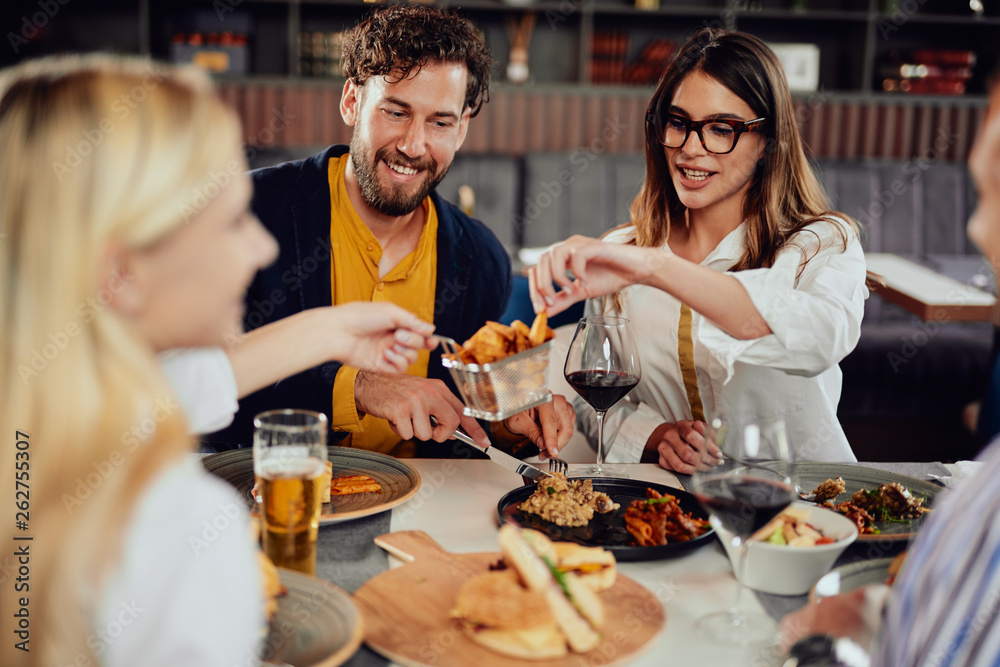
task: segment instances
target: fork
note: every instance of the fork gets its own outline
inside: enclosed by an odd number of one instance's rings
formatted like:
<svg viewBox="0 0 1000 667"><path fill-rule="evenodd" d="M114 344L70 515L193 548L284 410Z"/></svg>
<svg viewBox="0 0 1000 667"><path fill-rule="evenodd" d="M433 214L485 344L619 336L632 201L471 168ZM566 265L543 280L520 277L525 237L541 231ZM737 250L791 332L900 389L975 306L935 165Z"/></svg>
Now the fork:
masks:
<svg viewBox="0 0 1000 667"><path fill-rule="evenodd" d="M763 470L778 475L782 474L776 470L763 465L756 464L734 457L727 453L723 452L724 457L742 466L750 468ZM815 502L815 493L805 493L799 485L793 481L794 492L803 500L809 502Z"/></svg>
<svg viewBox="0 0 1000 667"><path fill-rule="evenodd" d="M557 473L565 475L568 470L569 464L562 459L553 457L548 460L548 468L550 473Z"/></svg>

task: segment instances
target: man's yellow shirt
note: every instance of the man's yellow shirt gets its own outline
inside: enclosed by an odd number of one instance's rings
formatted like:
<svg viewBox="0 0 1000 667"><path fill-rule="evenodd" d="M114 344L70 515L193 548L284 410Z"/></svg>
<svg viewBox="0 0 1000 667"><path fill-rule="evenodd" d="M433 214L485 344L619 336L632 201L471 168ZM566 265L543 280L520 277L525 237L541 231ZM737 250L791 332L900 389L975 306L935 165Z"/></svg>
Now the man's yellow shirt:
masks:
<svg viewBox="0 0 1000 667"><path fill-rule="evenodd" d="M356 212L348 197L345 181L345 172L350 156L346 154L330 160L328 169L331 198L331 281L333 306L353 301L382 302L388 301L408 310L425 321L433 322L437 273L437 213L429 197L422 202L425 224L416 248L383 277L379 277L379 264L383 253L382 246ZM344 366L339 371L335 379L332 398L331 426L335 430L348 432L347 438L339 444L400 456L412 455L413 444L403 441L391 428L386 420L369 415L360 416L356 409L354 389L358 369ZM423 350L405 373L427 378L430 351Z"/></svg>

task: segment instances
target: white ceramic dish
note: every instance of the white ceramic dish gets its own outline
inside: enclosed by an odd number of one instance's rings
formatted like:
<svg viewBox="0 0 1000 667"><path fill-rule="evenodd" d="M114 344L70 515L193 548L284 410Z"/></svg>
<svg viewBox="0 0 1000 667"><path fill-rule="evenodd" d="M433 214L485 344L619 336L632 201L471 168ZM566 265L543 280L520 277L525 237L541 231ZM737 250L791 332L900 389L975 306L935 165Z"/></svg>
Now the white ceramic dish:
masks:
<svg viewBox="0 0 1000 667"><path fill-rule="evenodd" d="M779 595L806 595L816 582L829 571L835 561L858 536L857 527L843 515L811 503L796 501L792 506L810 511L807 521L824 535L836 539L835 543L806 547L792 547L755 541L751 542L747 550L747 561L744 574L744 583L747 587L764 592ZM732 546L732 534L723 527L716 526L717 533L731 561L736 573L739 550Z"/></svg>

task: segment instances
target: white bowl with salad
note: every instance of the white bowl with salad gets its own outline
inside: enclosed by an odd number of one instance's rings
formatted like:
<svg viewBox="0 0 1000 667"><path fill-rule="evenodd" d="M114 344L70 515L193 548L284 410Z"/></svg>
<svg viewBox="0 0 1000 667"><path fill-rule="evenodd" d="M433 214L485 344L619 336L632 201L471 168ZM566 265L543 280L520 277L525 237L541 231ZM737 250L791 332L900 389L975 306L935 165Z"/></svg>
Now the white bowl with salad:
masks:
<svg viewBox="0 0 1000 667"><path fill-rule="evenodd" d="M841 514L804 501L797 501L750 537L743 583L749 588L776 595L804 595L829 570L840 555L858 536L857 526ZM739 551L732 543L732 534L723 527L715 527L736 573Z"/></svg>

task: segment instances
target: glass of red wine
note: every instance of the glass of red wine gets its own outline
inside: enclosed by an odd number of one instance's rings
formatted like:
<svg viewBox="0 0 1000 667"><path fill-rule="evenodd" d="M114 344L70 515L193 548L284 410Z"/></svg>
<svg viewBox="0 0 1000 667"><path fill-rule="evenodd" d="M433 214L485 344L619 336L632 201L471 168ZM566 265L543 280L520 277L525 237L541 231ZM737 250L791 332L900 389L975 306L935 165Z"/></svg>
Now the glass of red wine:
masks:
<svg viewBox="0 0 1000 667"><path fill-rule="evenodd" d="M775 639L776 624L768 615L758 612L747 612L741 608L743 584L747 551L751 542L748 538L788 507L795 497L791 453L783 420L758 420L728 423L719 416L709 422L704 438L713 440L728 461L717 467L694 473L691 480L691 490L708 513L713 527L723 528L732 534L732 545L739 555L735 567L739 586L735 603L731 609L702 617L695 623L700 631L720 643L746 645ZM744 466L742 462L758 465L780 462L779 469L772 473L760 468Z"/></svg>
<svg viewBox="0 0 1000 667"><path fill-rule="evenodd" d="M571 343L564 367L564 374L568 382L581 397L596 410L598 425L597 462L589 473L597 476L610 474L604 464L605 453L603 429L605 413L635 387L641 379L641 372L637 349L629 321L625 318L609 316L590 316L580 319Z"/></svg>

